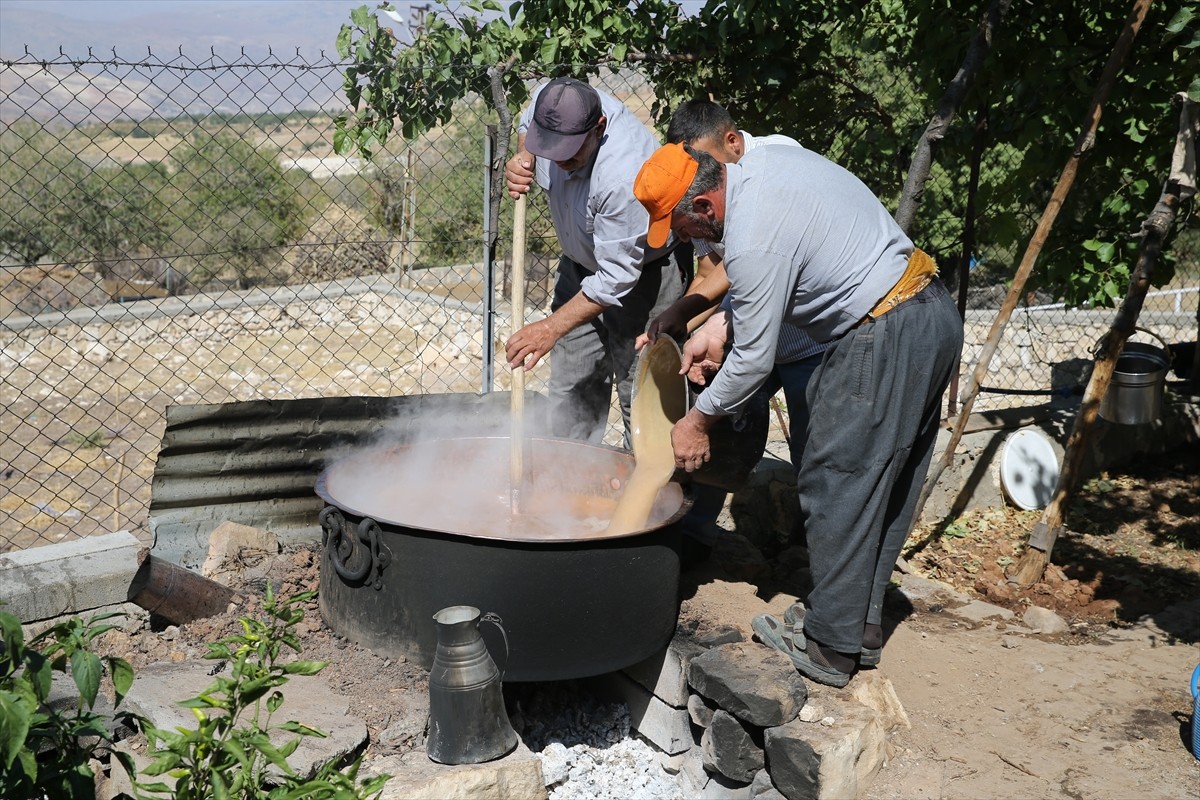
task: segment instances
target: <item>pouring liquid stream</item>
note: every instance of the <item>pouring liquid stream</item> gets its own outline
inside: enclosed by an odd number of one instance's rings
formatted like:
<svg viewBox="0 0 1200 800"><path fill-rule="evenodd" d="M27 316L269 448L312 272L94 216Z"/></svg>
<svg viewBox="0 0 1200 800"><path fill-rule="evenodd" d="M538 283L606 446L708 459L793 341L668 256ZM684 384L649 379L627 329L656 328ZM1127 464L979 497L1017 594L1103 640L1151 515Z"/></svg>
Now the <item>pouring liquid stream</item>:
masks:
<svg viewBox="0 0 1200 800"><path fill-rule="evenodd" d="M664 336L649 344L640 356L631 406L632 445L635 458L635 469L618 501L607 530L608 534L621 534L639 530L645 526L658 493L670 480L674 473L674 456L671 440L671 428L686 412L687 397L685 385L679 373L681 365L679 349L673 340Z"/></svg>

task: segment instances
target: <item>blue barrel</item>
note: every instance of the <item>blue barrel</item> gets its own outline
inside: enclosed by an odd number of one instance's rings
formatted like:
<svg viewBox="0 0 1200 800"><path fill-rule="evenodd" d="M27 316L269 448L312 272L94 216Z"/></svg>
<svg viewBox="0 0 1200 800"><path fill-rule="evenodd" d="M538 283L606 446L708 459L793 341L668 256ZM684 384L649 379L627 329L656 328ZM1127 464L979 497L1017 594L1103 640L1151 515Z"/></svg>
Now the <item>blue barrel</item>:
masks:
<svg viewBox="0 0 1200 800"><path fill-rule="evenodd" d="M1193 755L1200 760L1200 665L1198 665L1192 673L1190 683L1190 689L1193 696L1193 710L1191 726L1192 730L1191 747Z"/></svg>

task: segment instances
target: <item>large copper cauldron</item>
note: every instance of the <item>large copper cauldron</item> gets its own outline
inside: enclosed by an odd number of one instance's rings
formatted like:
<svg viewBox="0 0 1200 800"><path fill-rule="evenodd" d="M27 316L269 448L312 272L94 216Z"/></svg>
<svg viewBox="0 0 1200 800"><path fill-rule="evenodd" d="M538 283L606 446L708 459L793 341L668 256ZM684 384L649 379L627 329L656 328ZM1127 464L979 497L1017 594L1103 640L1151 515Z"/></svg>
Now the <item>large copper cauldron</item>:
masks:
<svg viewBox="0 0 1200 800"><path fill-rule="evenodd" d="M560 680L602 674L634 664L666 646L674 632L678 611L679 519L687 508L681 487L671 482L659 493L645 529L622 536L608 536L604 529L619 495L633 471L633 457L623 451L562 440L532 439L525 461L530 478L521 491L521 514L511 514L509 438L452 439L367 449L329 466L318 478L316 493L329 504L321 514L323 552L320 573L320 611L329 627L359 644L390 656L404 656L428 669L437 648L434 614L448 606L469 605L498 618L498 624L480 626L490 650L508 681Z"/></svg>

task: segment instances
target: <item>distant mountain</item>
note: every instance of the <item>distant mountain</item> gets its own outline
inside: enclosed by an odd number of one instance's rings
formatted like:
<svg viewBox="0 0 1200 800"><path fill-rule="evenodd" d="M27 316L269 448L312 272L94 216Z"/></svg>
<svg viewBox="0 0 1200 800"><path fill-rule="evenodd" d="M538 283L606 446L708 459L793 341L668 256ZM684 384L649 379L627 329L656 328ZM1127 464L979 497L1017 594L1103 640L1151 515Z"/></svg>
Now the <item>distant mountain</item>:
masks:
<svg viewBox="0 0 1200 800"><path fill-rule="evenodd" d="M350 0L299 0L289 4L207 3L185 13L164 13L156 3L145 3L146 13L119 20L75 19L47 10L0 5L0 98L0 120L9 123L21 117L71 123L177 116L181 114L287 112L298 109L339 109L344 105L335 42L340 26L349 20L350 8L367 3Z"/></svg>
<svg viewBox="0 0 1200 800"><path fill-rule="evenodd" d="M163 58L180 50L197 58L208 54L211 48L226 59L239 55L242 49L254 59L267 55L268 46L277 55L295 55L297 49L309 61L319 58L322 50L330 59L336 59L335 40L341 25L349 21L351 9L361 5L376 6L367 0L297 0L293 3L264 5L251 2L215 2L191 5L174 13L158 10L165 4L146 2L146 13L115 19L73 18L56 12L52 4L38 9L0 4L0 59L14 59L23 55L27 46L32 56L50 59L61 50L69 57L85 58L90 47L96 55L111 56L114 48L121 58L145 57L148 49ZM96 2L97 11L104 8L103 2Z"/></svg>

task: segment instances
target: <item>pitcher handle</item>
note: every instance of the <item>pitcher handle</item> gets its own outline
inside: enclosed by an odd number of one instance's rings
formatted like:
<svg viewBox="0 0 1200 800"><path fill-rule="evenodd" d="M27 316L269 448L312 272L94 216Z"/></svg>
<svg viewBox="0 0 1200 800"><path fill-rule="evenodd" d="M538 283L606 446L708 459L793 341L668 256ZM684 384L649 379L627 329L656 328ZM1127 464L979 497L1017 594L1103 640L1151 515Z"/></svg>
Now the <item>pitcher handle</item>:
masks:
<svg viewBox="0 0 1200 800"><path fill-rule="evenodd" d="M504 664L500 669L500 678L503 682L503 677L510 655L510 650L506 632L502 624L502 620L499 616L492 612L486 612L481 618L481 622L489 622L496 626L500 631L505 647L505 655Z"/></svg>

